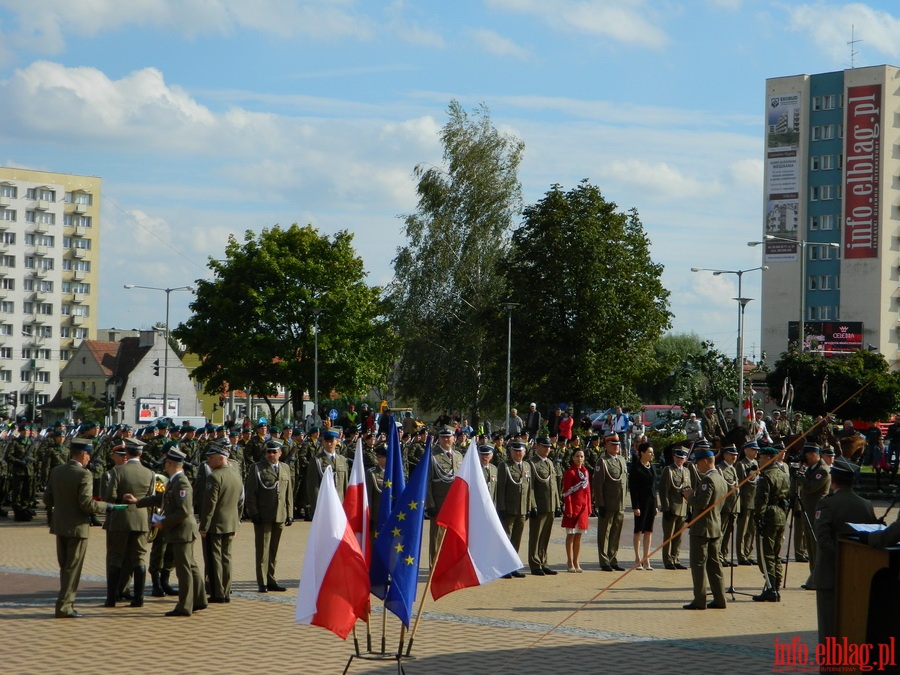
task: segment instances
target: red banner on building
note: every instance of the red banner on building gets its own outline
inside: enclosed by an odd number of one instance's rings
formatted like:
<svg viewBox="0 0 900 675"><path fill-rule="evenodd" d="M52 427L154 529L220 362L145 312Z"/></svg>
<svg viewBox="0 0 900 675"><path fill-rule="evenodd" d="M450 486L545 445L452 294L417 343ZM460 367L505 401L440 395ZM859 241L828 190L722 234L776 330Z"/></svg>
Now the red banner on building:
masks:
<svg viewBox="0 0 900 675"><path fill-rule="evenodd" d="M847 259L870 258L877 257L879 225L880 170L881 85L848 87L846 109L847 113L845 136L844 231L844 246L843 257Z"/></svg>

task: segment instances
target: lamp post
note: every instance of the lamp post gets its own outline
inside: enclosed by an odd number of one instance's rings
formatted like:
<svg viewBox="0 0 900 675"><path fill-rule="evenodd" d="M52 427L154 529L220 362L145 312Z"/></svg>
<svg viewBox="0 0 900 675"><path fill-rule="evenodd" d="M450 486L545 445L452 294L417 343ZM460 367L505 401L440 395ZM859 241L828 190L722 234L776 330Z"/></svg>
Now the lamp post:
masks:
<svg viewBox="0 0 900 675"><path fill-rule="evenodd" d="M729 270L702 268L691 268L691 272L710 272L715 276L719 276L725 274L733 274L737 276L738 280L738 298L732 298L739 303L738 316L737 355L736 362L738 371L739 385L739 398L738 405L743 406L744 388L743 345L743 334L745 307L752 299L743 297L742 292L742 277L744 273L769 269L764 265L748 269L736 270Z"/></svg>
<svg viewBox="0 0 900 675"><path fill-rule="evenodd" d="M510 417L511 405L511 347L512 325L512 310L521 305L518 303L509 302L502 305L507 309L508 315L508 347L507 370L506 395L506 416L504 422L504 428L508 425Z"/></svg>
<svg viewBox="0 0 900 675"><path fill-rule="evenodd" d="M314 308L312 311L314 319L314 401L313 422L319 416L318 382L318 322L319 316L322 310L319 308Z"/></svg>
<svg viewBox="0 0 900 675"><path fill-rule="evenodd" d="M175 291L186 291L190 292L194 290L192 286L186 286L170 288L168 287L154 287L131 284L125 284L124 289L140 289L160 291L166 293L165 333L164 347L163 382L164 386L163 395L163 417L166 417L168 413L168 389L167 385L168 381L169 324L170 310L170 294Z"/></svg>
<svg viewBox="0 0 900 675"><path fill-rule="evenodd" d="M799 304L800 314L798 326L798 345L800 353L805 352L805 316L806 310L805 301L806 279L806 261L807 257L806 248L811 243L817 246L839 249L840 245L834 242L810 242L805 240L795 239L773 235L765 235L764 240L747 242L747 246L754 247L769 241L780 241L798 245L800 253L800 284L799 291L800 297Z"/></svg>

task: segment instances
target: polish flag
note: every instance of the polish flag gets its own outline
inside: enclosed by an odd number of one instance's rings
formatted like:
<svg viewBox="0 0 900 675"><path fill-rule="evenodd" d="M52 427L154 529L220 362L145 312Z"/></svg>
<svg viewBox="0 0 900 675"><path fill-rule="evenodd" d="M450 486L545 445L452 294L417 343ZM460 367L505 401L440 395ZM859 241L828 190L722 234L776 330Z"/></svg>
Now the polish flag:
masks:
<svg viewBox="0 0 900 675"><path fill-rule="evenodd" d="M296 623L323 627L345 640L359 616L364 616L370 590L367 564L338 497L332 467L327 467L324 473L309 534L299 587L295 618Z"/></svg>
<svg viewBox="0 0 900 675"><path fill-rule="evenodd" d="M743 417L745 420L752 421L754 417L754 414L752 404L752 396L755 392L751 389L750 395L744 400L743 407Z"/></svg>
<svg viewBox="0 0 900 675"><path fill-rule="evenodd" d="M343 508L349 524L355 535L367 564L369 563L371 553L369 544L370 516L362 448L362 439L358 437L355 452L354 460L343 502Z"/></svg>
<svg viewBox="0 0 900 675"><path fill-rule="evenodd" d="M518 555L504 532L495 507L490 497L476 446L474 441L468 449L459 472L452 485L437 518L437 524L446 528L442 546L434 568L431 590L435 600L455 590L485 584L523 567Z"/></svg>

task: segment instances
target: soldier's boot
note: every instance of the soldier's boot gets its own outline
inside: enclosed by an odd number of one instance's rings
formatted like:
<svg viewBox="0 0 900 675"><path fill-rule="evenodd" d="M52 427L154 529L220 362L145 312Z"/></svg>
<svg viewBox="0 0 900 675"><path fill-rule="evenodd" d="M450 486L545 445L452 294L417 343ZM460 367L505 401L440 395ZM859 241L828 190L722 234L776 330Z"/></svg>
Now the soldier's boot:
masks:
<svg viewBox="0 0 900 675"><path fill-rule="evenodd" d="M146 581L146 566L141 566L133 568L134 591L133 598L130 604L131 607L143 607L144 601L144 589Z"/></svg>
<svg viewBox="0 0 900 675"><path fill-rule="evenodd" d="M96 515L91 515L90 518L90 525L92 526L96 526L98 527L102 525L98 518L97 519Z"/></svg>
<svg viewBox="0 0 900 675"><path fill-rule="evenodd" d="M174 588L169 584L169 580L170 572L165 570L160 572L160 585L165 595L170 596L178 596L178 589Z"/></svg>
<svg viewBox="0 0 900 675"><path fill-rule="evenodd" d="M110 566L107 571L107 596L103 607L115 607L118 594L122 568Z"/></svg>
<svg viewBox="0 0 900 675"><path fill-rule="evenodd" d="M774 578L773 582L774 586L766 586L760 594L752 596L752 601L763 602L780 602L781 598L779 591L780 585L780 580Z"/></svg>
<svg viewBox="0 0 900 675"><path fill-rule="evenodd" d="M151 572L151 580L152 588L151 595L154 597L164 597L165 593L162 588L160 584L160 572Z"/></svg>

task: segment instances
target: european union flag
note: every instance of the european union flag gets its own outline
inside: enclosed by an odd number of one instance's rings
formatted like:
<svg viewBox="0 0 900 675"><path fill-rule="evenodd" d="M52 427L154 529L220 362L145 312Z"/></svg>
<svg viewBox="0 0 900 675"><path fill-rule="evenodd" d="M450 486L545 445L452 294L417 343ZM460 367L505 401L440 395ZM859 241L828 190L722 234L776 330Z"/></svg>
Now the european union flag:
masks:
<svg viewBox="0 0 900 675"><path fill-rule="evenodd" d="M390 415L385 472L378 515L375 523L374 536L376 543L396 504L396 497L402 494L405 488L405 482L399 438L399 434L393 416ZM372 592L378 597L384 599L389 581L388 570L374 555L370 562L370 578L372 585Z"/></svg>
<svg viewBox="0 0 900 675"><path fill-rule="evenodd" d="M409 483L397 499L393 508L375 540L370 577L372 584L372 593L385 600L385 608L394 613L408 628L416 595L424 517L426 490L430 463L425 458L417 464ZM429 457L431 443L429 438L424 457ZM376 579L376 569L379 575Z"/></svg>

